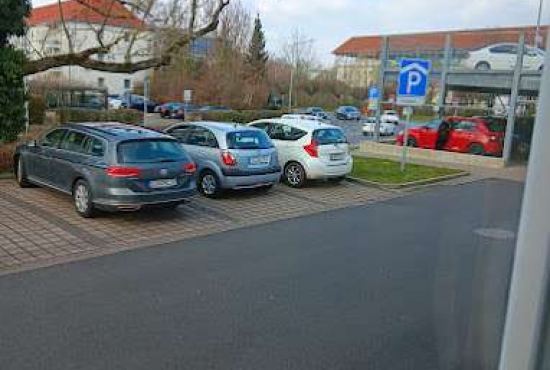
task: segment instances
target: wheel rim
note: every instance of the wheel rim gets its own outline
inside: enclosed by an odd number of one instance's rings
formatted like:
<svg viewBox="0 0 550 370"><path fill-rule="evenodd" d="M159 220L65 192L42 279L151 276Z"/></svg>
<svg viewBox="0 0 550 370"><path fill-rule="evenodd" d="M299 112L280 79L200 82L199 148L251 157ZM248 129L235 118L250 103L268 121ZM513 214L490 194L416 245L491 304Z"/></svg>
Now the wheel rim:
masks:
<svg viewBox="0 0 550 370"><path fill-rule="evenodd" d="M86 212L88 208L89 198L89 194L87 189L85 185L79 184L75 190L75 205L78 211L82 213Z"/></svg>
<svg viewBox="0 0 550 370"><path fill-rule="evenodd" d="M23 183L23 169L22 162L19 158L17 168L17 179L20 184Z"/></svg>
<svg viewBox="0 0 550 370"><path fill-rule="evenodd" d="M217 187L216 180L214 176L210 174L209 174L202 176L201 184L204 194L209 195L213 195L215 192Z"/></svg>
<svg viewBox="0 0 550 370"><path fill-rule="evenodd" d="M413 139L409 139L408 142L408 146L413 147L417 147L417 144L415 140Z"/></svg>
<svg viewBox="0 0 550 370"><path fill-rule="evenodd" d="M302 179L302 172L300 168L296 165L290 165L287 169L286 177L288 182L292 185L299 185Z"/></svg>

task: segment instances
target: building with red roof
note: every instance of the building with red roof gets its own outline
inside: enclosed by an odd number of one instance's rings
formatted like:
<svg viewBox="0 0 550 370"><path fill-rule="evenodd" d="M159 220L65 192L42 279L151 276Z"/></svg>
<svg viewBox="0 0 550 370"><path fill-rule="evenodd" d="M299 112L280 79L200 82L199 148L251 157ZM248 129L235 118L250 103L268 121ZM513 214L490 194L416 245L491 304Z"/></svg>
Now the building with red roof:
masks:
<svg viewBox="0 0 550 370"><path fill-rule="evenodd" d="M335 67L338 79L343 81L354 87L365 87L375 83L379 69L379 60L384 37L387 37L390 66L396 66L397 60L403 57L420 57L431 59L433 65L438 66L443 58L447 35L450 37L452 51L453 65L457 67L470 51L477 50L492 45L502 43L518 43L520 33L524 33L527 45L534 45L536 37L536 26L526 26L524 27L510 27L417 33L386 35L372 35L351 37L332 51L336 58ZM545 45L548 26L542 26L539 32L540 36L539 45Z"/></svg>

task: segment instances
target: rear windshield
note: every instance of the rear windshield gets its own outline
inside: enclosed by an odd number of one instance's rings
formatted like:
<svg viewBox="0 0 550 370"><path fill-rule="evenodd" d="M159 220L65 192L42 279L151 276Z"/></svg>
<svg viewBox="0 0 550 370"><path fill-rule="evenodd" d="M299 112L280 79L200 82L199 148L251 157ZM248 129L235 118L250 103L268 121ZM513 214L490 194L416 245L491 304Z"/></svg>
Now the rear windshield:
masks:
<svg viewBox="0 0 550 370"><path fill-rule="evenodd" d="M273 147L273 145L267 135L264 131L249 130L245 131L232 132L227 134L227 141L228 149L265 149Z"/></svg>
<svg viewBox="0 0 550 370"><path fill-rule="evenodd" d="M320 145L332 144L341 143L346 143L347 141L344 132L340 129L334 128L329 129L323 129L315 130L313 133L312 139L316 141Z"/></svg>
<svg viewBox="0 0 550 370"><path fill-rule="evenodd" d="M488 129L491 132L500 133L504 133L506 129L506 120L498 118L485 118L484 121L485 125Z"/></svg>
<svg viewBox="0 0 550 370"><path fill-rule="evenodd" d="M157 139L155 140L136 140L123 142L118 145L118 159L120 163L152 163L159 162L182 161L188 160L185 152L177 141L169 140Z"/></svg>

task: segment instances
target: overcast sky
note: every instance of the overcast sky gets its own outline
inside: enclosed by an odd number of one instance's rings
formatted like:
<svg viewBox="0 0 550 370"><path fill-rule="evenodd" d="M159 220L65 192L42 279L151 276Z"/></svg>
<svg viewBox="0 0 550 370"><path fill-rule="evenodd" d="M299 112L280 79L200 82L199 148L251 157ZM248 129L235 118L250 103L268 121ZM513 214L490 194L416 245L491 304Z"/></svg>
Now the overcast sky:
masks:
<svg viewBox="0 0 550 370"><path fill-rule="evenodd" d="M259 12L263 22L270 52L278 52L295 28L310 38L314 39L318 57L326 64L332 62L331 51L351 36L441 30L524 25L535 25L539 0L384 0L240 0L254 12ZM550 19L550 0L546 0L543 16L543 23L547 24ZM52 2L52 0L32 0L35 5Z"/></svg>

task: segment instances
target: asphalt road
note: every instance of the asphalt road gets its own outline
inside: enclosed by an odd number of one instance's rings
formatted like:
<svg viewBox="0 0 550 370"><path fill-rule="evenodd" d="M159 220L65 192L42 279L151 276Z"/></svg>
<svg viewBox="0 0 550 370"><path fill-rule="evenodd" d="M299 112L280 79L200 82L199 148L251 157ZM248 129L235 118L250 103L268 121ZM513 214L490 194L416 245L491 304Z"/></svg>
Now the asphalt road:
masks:
<svg viewBox="0 0 550 370"><path fill-rule="evenodd" d="M481 228L516 230L522 188L519 184L494 180L453 187L443 187L377 204L335 211L218 234L152 248L142 249L0 278L0 370L125 369L263 369L324 369L459 370L495 369L515 240L480 237L474 230Z"/></svg>

